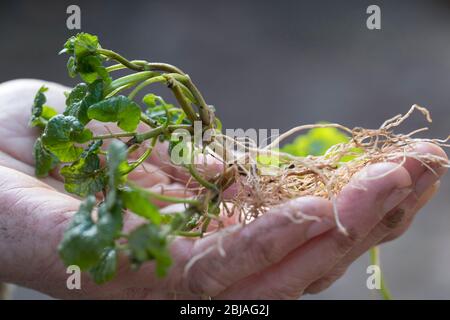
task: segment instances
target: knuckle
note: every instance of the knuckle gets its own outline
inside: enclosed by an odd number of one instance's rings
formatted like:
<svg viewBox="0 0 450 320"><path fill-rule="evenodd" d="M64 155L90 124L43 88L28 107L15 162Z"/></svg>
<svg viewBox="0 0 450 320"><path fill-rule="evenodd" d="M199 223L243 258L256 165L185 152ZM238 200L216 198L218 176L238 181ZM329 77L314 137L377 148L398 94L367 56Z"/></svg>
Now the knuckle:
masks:
<svg viewBox="0 0 450 320"><path fill-rule="evenodd" d="M220 278L218 270L214 268L208 263L202 263L195 266L193 266L189 272L189 276L187 278L187 291L192 294L197 295L203 295L214 296L218 294L227 288L225 281Z"/></svg>
<svg viewBox="0 0 450 320"><path fill-rule="evenodd" d="M330 287L333 283L344 275L347 270L347 267L338 267L320 279L314 282L310 285L309 285L305 291L306 293L311 294L316 294Z"/></svg>
<svg viewBox="0 0 450 320"><path fill-rule="evenodd" d="M277 252L280 251L275 249L275 243L267 241L263 241L257 238L253 240L253 242L250 247L250 254L252 262L263 266L269 266L277 262L278 262L279 258Z"/></svg>
<svg viewBox="0 0 450 320"><path fill-rule="evenodd" d="M358 231L354 228L350 228L348 229L347 230L347 234L343 234L342 232L338 231L337 230L334 234L334 240L337 251L339 255L342 255L348 252L354 245L362 240L362 237Z"/></svg>

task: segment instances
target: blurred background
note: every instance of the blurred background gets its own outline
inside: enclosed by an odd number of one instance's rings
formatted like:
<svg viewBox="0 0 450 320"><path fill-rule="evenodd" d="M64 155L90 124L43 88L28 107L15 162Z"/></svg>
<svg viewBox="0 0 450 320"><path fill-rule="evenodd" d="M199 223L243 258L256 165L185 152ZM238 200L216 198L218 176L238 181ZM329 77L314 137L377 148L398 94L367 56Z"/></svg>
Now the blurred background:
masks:
<svg viewBox="0 0 450 320"><path fill-rule="evenodd" d="M324 120L341 123L347 126L378 127L385 119L407 111L414 102L429 108L435 121L426 137L446 137L450 132L450 2L442 0L352 1L313 0L307 1L132 1L16 1L0 1L0 82L16 78L38 78L73 85L78 81L68 77L66 71L66 57L57 55L67 37L77 32L66 29L66 6L77 3L81 9L81 31L97 34L103 47L111 48L129 58L168 62L180 67L190 74L209 102L214 105L226 128L277 128L284 131L296 125ZM446 176L438 195L417 217L413 226L402 238L382 246L382 267L395 298L450 299L450 179ZM366 288L368 256L364 255L352 265L343 278L321 294L304 298L341 299L371 299L376 295ZM381 7L381 30L368 30L366 26L366 8L374 3ZM19 287L13 298L47 299L44 295ZM415 115L400 129L405 132L426 125L421 117Z"/></svg>

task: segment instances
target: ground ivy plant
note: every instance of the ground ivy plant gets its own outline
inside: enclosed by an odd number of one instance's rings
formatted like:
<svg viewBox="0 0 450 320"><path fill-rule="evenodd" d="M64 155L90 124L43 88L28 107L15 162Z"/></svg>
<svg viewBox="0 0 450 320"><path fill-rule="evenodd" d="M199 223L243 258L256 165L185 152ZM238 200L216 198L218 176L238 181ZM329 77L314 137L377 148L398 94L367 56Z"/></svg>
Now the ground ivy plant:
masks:
<svg viewBox="0 0 450 320"><path fill-rule="evenodd" d="M74 216L58 248L60 256L66 265L77 265L84 271L89 272L96 283L101 284L113 279L116 273L119 253L125 253L135 268L148 261L155 261L157 276L163 277L172 263L168 248L169 242L174 236L201 237L207 229L210 221L219 215L222 191L233 182L233 175L227 169L213 180L204 178L190 161L182 165L204 189L204 193L193 199L175 198L139 187L127 179L128 174L137 168L151 155L157 141L169 141L168 152L181 143L189 143L180 150L195 150L194 142L182 142L172 134L180 128L193 132L195 123L201 122L202 132L209 130L220 133L222 125L188 75L178 68L169 64L127 59L115 52L101 47L96 36L85 33L80 33L67 40L61 53L68 54L67 68L70 77L80 77L82 81L66 94L66 106L62 115L46 104L46 87L41 87L36 94L32 107L30 126L39 128L41 132L34 145L35 173L37 177L45 177L54 169L63 177L66 191L84 199ZM291 144L285 146L282 151L298 156L321 155L334 144L347 141L348 137L333 128L316 128L298 138ZM138 101L137 96L154 83L163 83L170 89L177 101L177 106L168 103L162 98L152 93L147 93ZM121 131L97 136L86 126L92 121L116 124ZM185 211L163 216L155 204L155 200L171 203L185 203ZM146 222L127 233L123 231L123 217L127 211L144 218ZM136 160L129 156L140 146L146 146L145 150ZM114 77L115 72L126 68L131 73L120 77ZM140 125L148 129L138 131ZM192 158L192 153L182 156Z"/></svg>
<svg viewBox="0 0 450 320"><path fill-rule="evenodd" d="M127 180L127 175L147 159L158 141L170 141L170 149L180 141L171 138L173 132L178 129L192 130L195 121L201 121L203 129L220 130L212 108L208 105L188 75L172 65L138 60L130 61L115 52L101 47L96 36L86 33L81 33L68 39L61 52L68 55L67 69L71 77L80 77L82 81L66 94L66 108L61 115L46 104L45 87L39 89L33 102L30 126L39 128L41 132L34 145L35 168L37 177L45 177L53 170L58 169L67 191L84 199L64 235L59 247L59 254L66 265L77 265L84 271L88 271L97 283L103 283L114 278L117 267L118 255L121 251L128 256L133 266L137 267L148 260L156 262L156 275L164 276L172 262L167 246L172 236L201 236L213 215L218 215L219 189L226 186L221 181L207 182L193 165L186 165L186 169L209 191L196 199L182 199L160 194L139 187ZM148 92L139 102L135 96L153 83L163 83L172 91L179 106L167 103L160 97ZM116 124L122 131L103 135L96 135L87 127L88 123L94 121ZM144 218L147 222L128 233L123 233L123 218L126 210ZM186 211L177 214L162 215L153 200L186 204ZM132 162L129 156L147 141L145 152ZM128 69L132 73L116 78L112 75L120 69ZM144 131L136 131L140 123L148 129Z"/></svg>

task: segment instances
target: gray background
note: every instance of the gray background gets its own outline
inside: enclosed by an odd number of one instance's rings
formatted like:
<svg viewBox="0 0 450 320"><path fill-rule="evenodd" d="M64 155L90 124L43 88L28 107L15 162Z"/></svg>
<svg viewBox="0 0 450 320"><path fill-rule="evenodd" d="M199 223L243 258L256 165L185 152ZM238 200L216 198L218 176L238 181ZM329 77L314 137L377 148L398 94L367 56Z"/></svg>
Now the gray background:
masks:
<svg viewBox="0 0 450 320"><path fill-rule="evenodd" d="M82 31L98 34L103 46L120 52L127 57L165 61L180 66L191 75L210 103L215 105L226 128L278 128L283 131L302 123L312 123L323 120L341 123L348 126L377 127L386 119L400 112L405 112L414 102L429 107L435 120L427 137L443 137L450 133L450 3L446 1L362 1L133 1L53 1L1 1L0 6L0 81L16 78L39 78L71 85L76 83L66 75L65 58L56 56L66 38L73 33L65 28L66 6L73 3L80 5L82 12ZM450 182L447 176L436 199L423 210L408 233L400 239L382 247L383 271L396 298L450 298L450 225L449 204ZM345 276L323 293L309 298L372 298L373 294L365 288L367 256L362 256L348 271ZM369 31L366 27L366 7L371 4L379 4L382 10L382 31ZM46 298L41 295L26 289L17 289L15 298ZM426 124L420 117L414 117L401 129L407 131Z"/></svg>

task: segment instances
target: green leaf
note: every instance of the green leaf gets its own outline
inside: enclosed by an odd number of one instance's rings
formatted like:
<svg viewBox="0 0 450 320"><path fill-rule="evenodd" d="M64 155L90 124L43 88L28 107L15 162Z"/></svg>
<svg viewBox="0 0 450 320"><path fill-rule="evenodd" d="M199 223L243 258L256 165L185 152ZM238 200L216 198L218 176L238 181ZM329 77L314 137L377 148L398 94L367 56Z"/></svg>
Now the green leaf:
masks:
<svg viewBox="0 0 450 320"><path fill-rule="evenodd" d="M79 84L71 91L66 100L66 109L64 115L76 117L83 125L87 124L90 120L87 115L87 111L90 106L102 100L103 94L103 84L101 80L98 80L88 85L84 83Z"/></svg>
<svg viewBox="0 0 450 320"><path fill-rule="evenodd" d="M89 107L88 112L88 118L104 122L117 122L117 125L122 129L129 132L136 130L138 124L139 124L141 112L140 107L133 101L124 96L121 95L112 97L97 103Z"/></svg>
<svg viewBox="0 0 450 320"><path fill-rule="evenodd" d="M87 33L80 33L68 39L64 45L62 52L66 52L70 54L74 54L77 56L83 56L88 54L93 53L97 50L99 46L98 37Z"/></svg>
<svg viewBox="0 0 450 320"><path fill-rule="evenodd" d="M46 127L42 136L42 142L46 149L48 150L58 157L63 162L71 162L77 160L83 151L81 147L76 146L75 143L84 143L88 141L92 138L92 132L84 127L78 120L78 119L72 116L57 115L50 119Z"/></svg>
<svg viewBox="0 0 450 320"><path fill-rule="evenodd" d="M67 95L67 91L66 94L66 106L69 106L79 102L83 100L86 96L88 92L88 85L85 83L78 83Z"/></svg>
<svg viewBox="0 0 450 320"><path fill-rule="evenodd" d="M145 191L134 188L130 188L122 191L121 193L121 197L124 203L124 206L129 209L136 214L141 216L145 218L158 226L161 222L161 216L157 206L152 203L149 199L148 195Z"/></svg>
<svg viewBox="0 0 450 320"><path fill-rule="evenodd" d="M106 184L107 179L105 174L105 170L100 167L100 160L97 154L98 150L103 141L99 140L92 143L87 150L82 153L80 159L79 159L68 166L61 167L60 174L65 178L65 190L81 197L86 197L87 195L94 194L103 190Z"/></svg>
<svg viewBox="0 0 450 320"><path fill-rule="evenodd" d="M102 284L111 280L116 276L117 267L118 259L117 252L115 248L106 248L103 252L100 259L99 263L89 271L92 277L97 284Z"/></svg>
<svg viewBox="0 0 450 320"><path fill-rule="evenodd" d="M80 75L83 80L88 83L92 83L98 79L102 79L106 83L110 83L111 79L106 69L103 65L103 59L98 55L91 55L89 56L83 57L76 60L76 70Z"/></svg>
<svg viewBox="0 0 450 320"><path fill-rule="evenodd" d="M72 37L65 43L64 48L60 53L67 53L72 55L69 59L67 65L68 72L71 77L74 77L77 73L86 83L91 83L100 78L106 83L111 83L111 78L103 65L104 58L99 54L97 53L97 49L100 47L96 36L85 33L80 33Z"/></svg>
<svg viewBox="0 0 450 320"><path fill-rule="evenodd" d="M184 112L179 108L174 108L174 106L165 102L161 97L153 94L146 94L142 100L143 103L148 107L145 111L146 116L154 121L159 125L164 125L167 121L167 114L169 114L169 119L170 123L179 124L190 124L190 122L185 116Z"/></svg>
<svg viewBox="0 0 450 320"><path fill-rule="evenodd" d="M94 196L89 196L80 206L79 210L74 216L70 225L64 234L63 239L58 248L60 256L66 265L77 265L83 270L93 267L98 264L105 247L111 245L112 240L110 236L100 234L98 226L94 222L91 217L96 201Z"/></svg>
<svg viewBox="0 0 450 320"><path fill-rule="evenodd" d="M34 145L33 152L33 156L35 160L35 173L37 177L43 177L47 176L50 171L59 163L59 159L57 157L47 150L46 150L42 144L41 138L38 138Z"/></svg>
<svg viewBox="0 0 450 320"><path fill-rule="evenodd" d="M98 212L99 218L98 222L99 230L104 234L109 236L114 239L118 238L123 227L123 203L121 199L116 197L115 189L109 191L107 197L106 201L102 203L99 207Z"/></svg>
<svg viewBox="0 0 450 320"><path fill-rule="evenodd" d="M126 145L122 142L118 140L113 140L108 148L107 161L109 181L110 188L113 189L117 187L123 180L122 172L126 170L128 166L127 159L127 149Z"/></svg>
<svg viewBox="0 0 450 320"><path fill-rule="evenodd" d="M142 100L149 108L153 108L157 106L158 102L163 103L165 104L164 100L160 97L154 94L148 94L144 96Z"/></svg>
<svg viewBox="0 0 450 320"><path fill-rule="evenodd" d="M290 144L284 146L281 150L284 152L292 154L292 155L304 157L310 155L318 156L324 154L332 146L339 143L343 143L347 142L349 138L344 134L335 128L330 127L328 128L315 128L310 130L305 134L298 137Z"/></svg>
<svg viewBox="0 0 450 320"><path fill-rule="evenodd" d="M76 61L74 57L73 56L69 57L69 58L67 62L67 67L68 73L71 78L75 78L77 74L77 70Z"/></svg>
<svg viewBox="0 0 450 320"><path fill-rule="evenodd" d="M123 226L122 210L122 204L120 200L112 201L109 204L105 202L98 208L98 220L96 224L92 218L92 212L96 203L95 197L91 195L81 204L79 210L74 216L68 228L65 232L62 240L59 246L59 254L66 265L78 265L82 270L86 270L96 267L102 262L102 258L106 248L115 247L115 239L117 239Z"/></svg>
<svg viewBox="0 0 450 320"><path fill-rule="evenodd" d="M32 115L30 121L30 127L36 127L36 126L44 128L48 120L57 114L56 110L48 106L44 105L46 101L45 92L49 89L44 86L42 86L38 91L35 96L34 101L32 107Z"/></svg>
<svg viewBox="0 0 450 320"><path fill-rule="evenodd" d="M165 232L153 224L144 224L131 232L128 238L128 245L130 252L130 257L133 263L139 266L141 264L149 260L156 260L156 273L159 277L163 277L167 272L172 262L170 256L167 239Z"/></svg>

